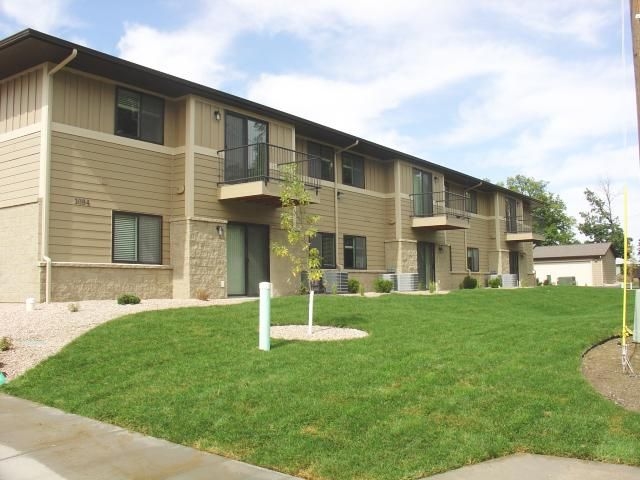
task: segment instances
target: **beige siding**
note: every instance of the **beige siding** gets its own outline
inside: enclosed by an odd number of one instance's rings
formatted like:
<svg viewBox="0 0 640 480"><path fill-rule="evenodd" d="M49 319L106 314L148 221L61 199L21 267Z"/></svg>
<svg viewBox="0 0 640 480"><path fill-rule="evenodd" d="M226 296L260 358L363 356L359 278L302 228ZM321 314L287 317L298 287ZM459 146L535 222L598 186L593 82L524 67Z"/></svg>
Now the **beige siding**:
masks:
<svg viewBox="0 0 640 480"><path fill-rule="evenodd" d="M343 244L344 235L366 236L367 260L367 270L385 270L384 246L386 222L381 214L385 209L385 199L380 197L356 193L350 191L342 195L339 201L339 216L340 223L338 241L338 263L344 264L343 251Z"/></svg>
<svg viewBox="0 0 640 480"><path fill-rule="evenodd" d="M77 127L109 134L113 134L115 130L115 115L116 85L96 78L87 76L68 70L64 70L55 74L53 81L53 121ZM165 99L165 109L164 130L165 144L171 146L179 146L184 144L184 102L173 102Z"/></svg>
<svg viewBox="0 0 640 480"><path fill-rule="evenodd" d="M38 197L40 141L40 133L38 132L0 143L0 208L37 201Z"/></svg>
<svg viewBox="0 0 640 480"><path fill-rule="evenodd" d="M113 210L159 215L163 216L163 264L169 264L169 230L168 217L171 211L170 179L172 156L59 133L54 133L52 139L50 246L50 256L56 261L89 262L106 263L111 262L111 219ZM89 200L89 206L76 206L76 197Z"/></svg>
<svg viewBox="0 0 640 480"><path fill-rule="evenodd" d="M0 82L0 134L4 133L35 124L40 122L42 98L42 70L38 69Z"/></svg>
<svg viewBox="0 0 640 480"><path fill-rule="evenodd" d="M40 301L38 256L39 244L39 203L30 204L0 209L0 302L24 302L27 297L33 297Z"/></svg>
<svg viewBox="0 0 640 480"><path fill-rule="evenodd" d="M53 121L105 133L114 133L115 111L115 85L64 70L57 73L53 79Z"/></svg>
<svg viewBox="0 0 640 480"><path fill-rule="evenodd" d="M289 149L293 148L293 127L253 113L245 110L233 108L229 108L221 104L211 103L204 100L196 100L195 105L195 145L218 150L224 149L224 126L225 122L224 117L226 111L232 112L265 121L269 124L268 140L270 144L280 146ZM216 111L220 112L221 119L216 121L215 114Z"/></svg>
<svg viewBox="0 0 640 480"><path fill-rule="evenodd" d="M185 215L185 196L184 192L185 186L185 159L184 154L174 155L171 164L170 188L171 196L171 208L170 215L177 217L181 217Z"/></svg>
<svg viewBox="0 0 640 480"><path fill-rule="evenodd" d="M176 102L168 101L165 102L165 123L164 127L165 133L165 145L172 147L176 147L185 145L186 106L185 101L181 100Z"/></svg>

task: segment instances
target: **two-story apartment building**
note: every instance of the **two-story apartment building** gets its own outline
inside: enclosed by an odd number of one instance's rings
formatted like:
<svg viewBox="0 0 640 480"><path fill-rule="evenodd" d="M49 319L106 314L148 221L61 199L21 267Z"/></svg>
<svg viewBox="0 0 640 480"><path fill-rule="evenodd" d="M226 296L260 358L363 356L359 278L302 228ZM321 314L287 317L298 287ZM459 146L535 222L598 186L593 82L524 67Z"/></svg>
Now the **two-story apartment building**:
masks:
<svg viewBox="0 0 640 480"><path fill-rule="evenodd" d="M285 170L292 167L312 192L312 211L320 216L315 244L320 250L324 269L345 271L368 286L383 272L418 273L423 286L434 280L443 289L455 288L468 273L482 280L490 273L515 273L524 282L533 283L532 245L538 234L532 231L531 199L470 176L280 111L159 72L29 29L0 41L0 301L22 301L28 296L55 301L112 298L125 291L145 297L192 298L200 288L214 298L256 294L259 281L272 281L277 295L295 291L299 285L287 281L288 264L271 253L270 243L285 239L280 226L279 184Z"/></svg>

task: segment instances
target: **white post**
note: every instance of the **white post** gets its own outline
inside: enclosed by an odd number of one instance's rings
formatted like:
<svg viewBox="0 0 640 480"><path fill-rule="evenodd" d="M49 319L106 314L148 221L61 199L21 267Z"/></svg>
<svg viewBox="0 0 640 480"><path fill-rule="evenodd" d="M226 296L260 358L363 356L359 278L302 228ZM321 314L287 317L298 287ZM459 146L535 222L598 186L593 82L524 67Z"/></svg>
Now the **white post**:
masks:
<svg viewBox="0 0 640 480"><path fill-rule="evenodd" d="M267 282L261 282L259 285L260 299L259 304L259 350L270 351L270 313L271 291L271 283Z"/></svg>
<svg viewBox="0 0 640 480"><path fill-rule="evenodd" d="M309 303L308 324L308 335L312 335L313 331L312 329L313 327L313 310L314 292L315 291L311 290L309 295Z"/></svg>
<svg viewBox="0 0 640 480"><path fill-rule="evenodd" d="M634 322L634 328L633 341L640 344L640 290L636 290L635 299Z"/></svg>

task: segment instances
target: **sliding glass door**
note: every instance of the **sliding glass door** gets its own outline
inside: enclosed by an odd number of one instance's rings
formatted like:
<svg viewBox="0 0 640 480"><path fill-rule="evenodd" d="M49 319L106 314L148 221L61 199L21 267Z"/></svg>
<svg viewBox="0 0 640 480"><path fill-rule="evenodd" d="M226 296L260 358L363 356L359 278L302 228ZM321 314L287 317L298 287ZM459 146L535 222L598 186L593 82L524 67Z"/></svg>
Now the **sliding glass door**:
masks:
<svg viewBox="0 0 640 480"><path fill-rule="evenodd" d="M227 227L227 283L229 296L259 296L259 283L269 281L269 227L264 225L238 224L230 223Z"/></svg>
<svg viewBox="0 0 640 480"><path fill-rule="evenodd" d="M268 155L267 144L268 140L267 129L267 123L228 112L225 115L225 163L224 178L225 182L258 179L268 176Z"/></svg>
<svg viewBox="0 0 640 480"><path fill-rule="evenodd" d="M431 173L416 169L413 169L413 214L418 217L429 216L433 216L433 202L432 181L432 177Z"/></svg>
<svg viewBox="0 0 640 480"><path fill-rule="evenodd" d="M430 242L425 242L419 241L417 244L418 278L421 285L428 289L430 283L436 281L435 254L435 244Z"/></svg>

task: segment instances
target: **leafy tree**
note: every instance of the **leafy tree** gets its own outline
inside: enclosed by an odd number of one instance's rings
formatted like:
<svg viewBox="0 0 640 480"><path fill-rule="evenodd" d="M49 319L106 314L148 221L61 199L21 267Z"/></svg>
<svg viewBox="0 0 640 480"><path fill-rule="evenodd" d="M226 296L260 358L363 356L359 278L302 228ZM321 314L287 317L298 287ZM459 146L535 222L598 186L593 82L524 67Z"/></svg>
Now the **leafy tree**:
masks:
<svg viewBox="0 0 640 480"><path fill-rule="evenodd" d="M613 214L612 202L613 198L613 194L611 190L609 181L606 180L601 183L602 197L593 191L587 188L584 192L585 196L591 207L589 212L579 212L583 220L578 226L579 231L589 238L588 243L594 243L611 242L613 251L616 257L622 257L624 253L624 231L620 224L619 218ZM631 239L629 238L629 243L628 247L631 247Z"/></svg>
<svg viewBox="0 0 640 480"><path fill-rule="evenodd" d="M575 219L567 214L565 202L556 194L549 192L547 188L548 182L543 180L536 180L535 178L522 175L515 175L517 176L507 178L506 187L511 190L528 196L540 202L539 206L533 208L532 214L540 218L541 223L544 227L544 241L540 243L543 245L553 245L572 244L577 242L573 229L576 223Z"/></svg>
<svg viewBox="0 0 640 480"><path fill-rule="evenodd" d="M311 201L311 196L303 181L296 171L296 163L291 163L283 167L283 180L281 186L281 194L280 198L282 209L280 216L281 227L288 235L285 243L274 242L272 249L275 255L289 259L291 264L290 273L290 280L299 281L302 272L307 272L307 291L310 291L312 282L317 281L322 277L321 262L318 250L310 247L312 238L316 236L317 230L316 225L319 219L318 215L312 215L307 211Z"/></svg>

